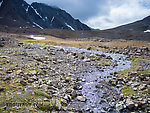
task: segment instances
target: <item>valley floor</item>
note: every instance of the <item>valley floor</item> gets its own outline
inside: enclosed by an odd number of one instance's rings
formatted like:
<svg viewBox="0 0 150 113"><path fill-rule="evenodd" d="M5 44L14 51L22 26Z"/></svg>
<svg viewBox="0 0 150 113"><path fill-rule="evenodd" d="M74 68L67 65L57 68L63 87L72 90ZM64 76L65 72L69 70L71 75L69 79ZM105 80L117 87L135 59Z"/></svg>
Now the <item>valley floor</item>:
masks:
<svg viewBox="0 0 150 113"><path fill-rule="evenodd" d="M55 37L42 35L37 37L45 37L45 40L34 40L28 35L20 35L16 34L0 33L0 103L0 112L17 112L21 111L28 112L43 112L52 111L64 113L67 112L132 112L130 111L139 112L150 112L150 42L146 41L142 41L112 40L96 38L71 39L60 39ZM88 103L90 99L83 94L83 85L86 81L87 75L91 73L96 72L102 73L110 67L117 67L119 62L124 58L121 57L116 61L113 60L114 58L110 56L106 55L107 53L122 54L128 57L124 60L131 60L131 67L125 70L114 72L109 73L110 76L106 76L103 78L97 80L95 85L96 90L92 95L98 94L98 92L103 91L105 92L97 99L101 98L98 104L103 105L97 110L97 101L88 107ZM73 47L82 48L88 51L103 51L104 53L99 54L87 53L84 51L67 50L57 46L68 46ZM126 61L122 65L126 66ZM84 106L86 102L86 107Z"/></svg>

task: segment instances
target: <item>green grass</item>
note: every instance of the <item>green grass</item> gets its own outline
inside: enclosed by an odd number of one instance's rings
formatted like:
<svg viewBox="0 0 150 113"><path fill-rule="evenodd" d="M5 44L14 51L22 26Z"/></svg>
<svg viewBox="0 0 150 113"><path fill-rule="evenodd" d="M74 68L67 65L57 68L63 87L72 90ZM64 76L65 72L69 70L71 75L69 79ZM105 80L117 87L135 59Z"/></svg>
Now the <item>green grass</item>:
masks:
<svg viewBox="0 0 150 113"><path fill-rule="evenodd" d="M49 98L50 98L50 95L46 93L45 93L43 89L38 89L40 90L35 90L34 92L36 96L44 97Z"/></svg>
<svg viewBox="0 0 150 113"><path fill-rule="evenodd" d="M125 96L130 95L132 95L136 94L136 91L135 91L128 86L124 86L121 91Z"/></svg>

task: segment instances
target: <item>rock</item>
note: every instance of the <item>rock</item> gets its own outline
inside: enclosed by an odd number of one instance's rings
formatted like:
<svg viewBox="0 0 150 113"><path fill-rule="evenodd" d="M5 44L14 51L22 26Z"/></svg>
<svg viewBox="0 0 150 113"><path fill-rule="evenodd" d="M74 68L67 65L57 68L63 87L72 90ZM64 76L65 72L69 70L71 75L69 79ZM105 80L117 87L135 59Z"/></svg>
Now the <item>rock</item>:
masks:
<svg viewBox="0 0 150 113"><path fill-rule="evenodd" d="M139 82L135 82L131 84L133 87L136 87L140 85L140 83Z"/></svg>
<svg viewBox="0 0 150 113"><path fill-rule="evenodd" d="M147 85L145 84L143 84L139 86L139 90L143 90L146 89Z"/></svg>
<svg viewBox="0 0 150 113"><path fill-rule="evenodd" d="M61 102L61 100L60 102L57 98L56 100L56 104L55 105L57 110L61 110L61 105L62 107Z"/></svg>
<svg viewBox="0 0 150 113"><path fill-rule="evenodd" d="M17 69L16 74L20 74L22 71L23 70L18 70Z"/></svg>
<svg viewBox="0 0 150 113"><path fill-rule="evenodd" d="M77 92L74 90L71 94L72 98L75 99L73 98L77 97Z"/></svg>
<svg viewBox="0 0 150 113"><path fill-rule="evenodd" d="M110 56L107 56L106 59L114 59Z"/></svg>
<svg viewBox="0 0 150 113"><path fill-rule="evenodd" d="M94 87L98 88L102 88L104 87L100 84L98 84Z"/></svg>
<svg viewBox="0 0 150 113"><path fill-rule="evenodd" d="M33 79L35 81L39 80L38 79L37 76L34 75L34 76L30 78Z"/></svg>
<svg viewBox="0 0 150 113"><path fill-rule="evenodd" d="M67 105L68 103L66 99L61 98L61 104L63 105Z"/></svg>
<svg viewBox="0 0 150 113"><path fill-rule="evenodd" d="M88 58L83 59L84 62L88 62L92 61Z"/></svg>
<svg viewBox="0 0 150 113"><path fill-rule="evenodd" d="M11 78L12 77L8 76L4 78L4 81L11 80Z"/></svg>
<svg viewBox="0 0 150 113"><path fill-rule="evenodd" d="M65 81L67 82L71 81L71 78L70 77L66 77Z"/></svg>
<svg viewBox="0 0 150 113"><path fill-rule="evenodd" d="M137 71L133 71L129 74L132 76L133 76L137 75Z"/></svg>
<svg viewBox="0 0 150 113"><path fill-rule="evenodd" d="M150 94L150 86L148 89L148 94Z"/></svg>
<svg viewBox="0 0 150 113"><path fill-rule="evenodd" d="M37 73L35 70L34 71L30 71L31 76L32 75L36 75Z"/></svg>
<svg viewBox="0 0 150 113"><path fill-rule="evenodd" d="M87 50L91 50L93 48L89 47L88 46Z"/></svg>
<svg viewBox="0 0 150 113"><path fill-rule="evenodd" d="M4 91L4 88L2 87L0 87L0 91Z"/></svg>
<svg viewBox="0 0 150 113"><path fill-rule="evenodd" d="M124 104L121 100L120 102L116 104L116 110L119 111L123 110L123 106Z"/></svg>
<svg viewBox="0 0 150 113"><path fill-rule="evenodd" d="M77 96L77 100L82 102L86 102L87 98L86 100L86 97L82 96Z"/></svg>
<svg viewBox="0 0 150 113"><path fill-rule="evenodd" d="M64 52L64 49L62 48L58 51L60 51Z"/></svg>
<svg viewBox="0 0 150 113"><path fill-rule="evenodd" d="M21 80L20 83L21 85L26 86L27 84L28 83L24 80Z"/></svg>
<svg viewBox="0 0 150 113"><path fill-rule="evenodd" d="M128 108L128 109L132 110L135 106L134 102L130 99L128 98L126 101L126 105Z"/></svg>
<svg viewBox="0 0 150 113"><path fill-rule="evenodd" d="M102 57L106 57L106 55L104 54L99 55Z"/></svg>
<svg viewBox="0 0 150 113"><path fill-rule="evenodd" d="M33 83L34 81L34 80L30 78L29 80L28 78L28 83Z"/></svg>
<svg viewBox="0 0 150 113"><path fill-rule="evenodd" d="M71 101L71 96L69 95L65 95L64 99L68 101L68 102Z"/></svg>
<svg viewBox="0 0 150 113"><path fill-rule="evenodd" d="M75 90L81 90L83 88L80 84L76 84L74 87Z"/></svg>
<svg viewBox="0 0 150 113"><path fill-rule="evenodd" d="M70 88L68 89L66 89L66 93L70 93L74 90Z"/></svg>

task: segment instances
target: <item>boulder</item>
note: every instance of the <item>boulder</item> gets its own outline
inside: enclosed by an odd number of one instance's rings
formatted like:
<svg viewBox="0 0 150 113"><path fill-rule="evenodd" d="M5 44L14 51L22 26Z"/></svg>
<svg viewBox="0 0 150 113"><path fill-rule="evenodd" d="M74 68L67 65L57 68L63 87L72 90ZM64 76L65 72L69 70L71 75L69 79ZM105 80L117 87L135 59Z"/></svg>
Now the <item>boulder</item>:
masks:
<svg viewBox="0 0 150 113"><path fill-rule="evenodd" d="M86 97L82 96L77 96L77 100L82 102L86 102L87 98L86 100Z"/></svg>

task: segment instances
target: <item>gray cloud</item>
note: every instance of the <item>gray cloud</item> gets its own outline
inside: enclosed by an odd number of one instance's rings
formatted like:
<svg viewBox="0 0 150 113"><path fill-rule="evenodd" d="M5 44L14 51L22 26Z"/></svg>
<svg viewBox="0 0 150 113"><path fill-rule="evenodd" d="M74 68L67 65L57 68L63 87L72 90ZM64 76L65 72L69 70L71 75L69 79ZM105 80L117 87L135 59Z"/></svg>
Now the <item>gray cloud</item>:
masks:
<svg viewBox="0 0 150 113"><path fill-rule="evenodd" d="M90 17L97 15L99 12L100 10L103 14L104 13L102 9L103 6L107 4L107 2L106 2L107 0L94 0L96 1L90 0L25 0L30 3L35 1L40 2L42 2L53 6L57 6L65 10L71 14L74 18L78 18L83 21L85 21Z"/></svg>
<svg viewBox="0 0 150 113"><path fill-rule="evenodd" d="M33 2L40 2L48 4L48 5L60 7L60 8L65 10L69 13L75 18L77 18L91 27L96 28L105 29L114 27L128 23L141 19L149 15L150 13L150 0L24 0L30 3Z"/></svg>

